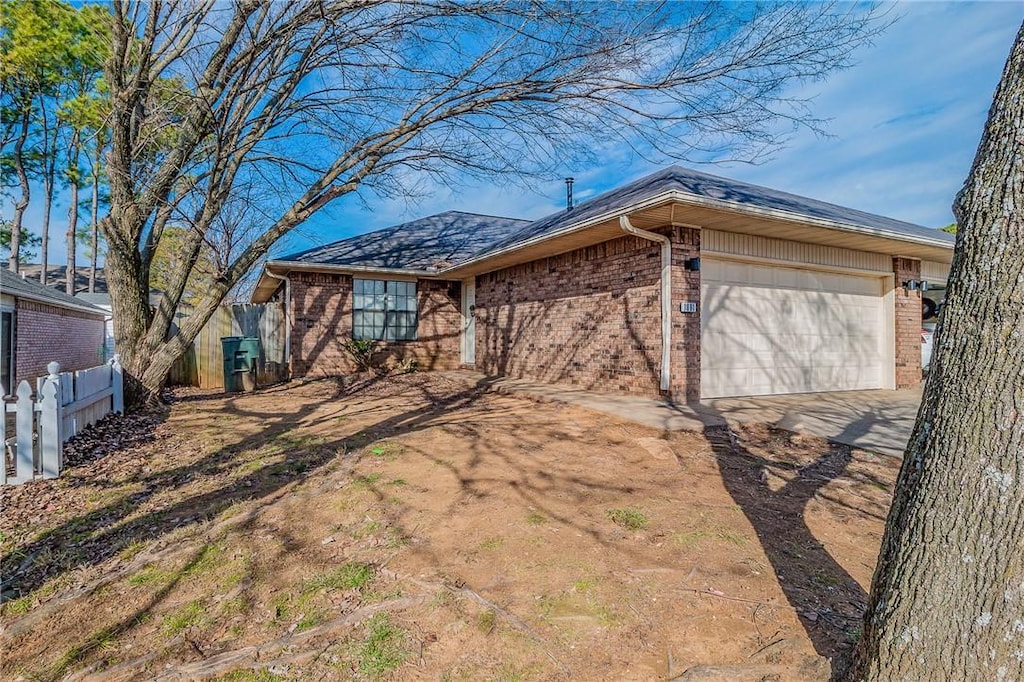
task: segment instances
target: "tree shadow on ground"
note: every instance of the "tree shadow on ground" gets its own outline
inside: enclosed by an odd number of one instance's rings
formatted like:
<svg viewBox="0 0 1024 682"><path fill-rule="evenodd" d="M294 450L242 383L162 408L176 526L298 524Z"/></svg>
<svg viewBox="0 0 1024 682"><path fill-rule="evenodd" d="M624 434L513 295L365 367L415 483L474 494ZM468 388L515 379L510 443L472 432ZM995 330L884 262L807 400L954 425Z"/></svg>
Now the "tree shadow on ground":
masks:
<svg viewBox="0 0 1024 682"><path fill-rule="evenodd" d="M132 480L138 488L90 511L72 518L5 553L0 559L0 572L4 577L4 600L31 593L48 581L106 561L132 545L157 541L173 530L210 520L235 503L269 497L290 484L307 478L313 471L384 432L401 433L421 428L446 410L475 398L483 388L475 387L449 395L429 397L427 405L386 417L357 433L312 444L290 443L287 434L299 423L309 419L322 403L313 400L286 414L257 413L239 408L236 403L245 396L230 398L223 408L225 412L258 417L263 421L263 428L239 440L222 446L199 459L180 466L140 474ZM234 456L241 452L258 449L276 440L289 447L284 461L265 465L198 495L180 498L172 504L132 517L133 511L156 495L184 487L198 476L211 476L231 471L238 463ZM354 386L337 379L325 400L337 400L372 387L379 378L361 378ZM222 393L207 399L224 399Z"/></svg>
<svg viewBox="0 0 1024 682"><path fill-rule="evenodd" d="M812 642L816 652L831 661L834 680L844 670L857 637L867 597L864 590L824 547L807 524L806 513L808 504L822 493L824 487L844 474L852 459L851 447L830 442L828 451L806 467L758 456L746 448L724 421L717 419L703 430L711 446L725 487L753 527L786 597ZM786 470L792 478L775 490L765 480L768 470ZM851 437L874 419L870 412L848 426L844 434ZM876 516L872 511L857 509L858 514Z"/></svg>

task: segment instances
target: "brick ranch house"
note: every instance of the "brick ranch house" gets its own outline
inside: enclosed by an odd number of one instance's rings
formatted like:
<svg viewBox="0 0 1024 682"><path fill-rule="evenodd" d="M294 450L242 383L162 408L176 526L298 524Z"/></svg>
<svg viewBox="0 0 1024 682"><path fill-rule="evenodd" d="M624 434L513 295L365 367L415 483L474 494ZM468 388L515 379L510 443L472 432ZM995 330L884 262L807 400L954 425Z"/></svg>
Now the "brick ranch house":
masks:
<svg viewBox="0 0 1024 682"><path fill-rule="evenodd" d="M62 370L71 371L88 368L103 362L103 348L105 336L105 311L81 300L13 273L5 268L0 268L0 314L2 318L2 333L0 337L0 381L7 393L13 393L17 384L24 379L34 386L35 379L46 374L46 365L55 360L60 363Z"/></svg>
<svg viewBox="0 0 1024 682"><path fill-rule="evenodd" d="M450 211L266 262L252 300L283 300L290 332L287 351L292 377L344 374L355 368L342 343L351 337L377 339L382 354L415 359L425 369L473 368L483 373L685 401L716 397L912 387L921 381L922 284L945 285L955 238L936 230L803 197L672 166L547 218L531 222Z"/></svg>

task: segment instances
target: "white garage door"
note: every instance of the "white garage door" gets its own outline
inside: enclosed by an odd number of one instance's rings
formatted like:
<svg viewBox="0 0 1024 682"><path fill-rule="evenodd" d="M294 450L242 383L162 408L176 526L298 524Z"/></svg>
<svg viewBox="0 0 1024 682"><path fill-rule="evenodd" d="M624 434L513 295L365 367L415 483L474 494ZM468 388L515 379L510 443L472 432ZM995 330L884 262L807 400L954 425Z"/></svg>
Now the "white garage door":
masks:
<svg viewBox="0 0 1024 682"><path fill-rule="evenodd" d="M735 261L704 259L702 264L701 351L701 385L703 398L882 388L884 379L883 362L887 362L883 286L883 278L753 264Z"/></svg>

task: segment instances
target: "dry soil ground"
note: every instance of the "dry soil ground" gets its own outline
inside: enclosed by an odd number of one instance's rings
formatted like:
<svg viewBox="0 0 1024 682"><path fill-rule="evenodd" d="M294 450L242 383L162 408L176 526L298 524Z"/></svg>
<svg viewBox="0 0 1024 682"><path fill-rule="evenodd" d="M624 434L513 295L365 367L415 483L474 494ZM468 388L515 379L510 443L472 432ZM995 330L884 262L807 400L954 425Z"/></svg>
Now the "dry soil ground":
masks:
<svg viewBox="0 0 1024 682"><path fill-rule="evenodd" d="M70 448L71 466L61 478L3 490L3 679L190 679L628 680L683 679L828 679L830 658L842 657L856 637L897 463L887 458L764 427L669 435L577 407L531 401L439 374L285 385L238 397L177 393L165 411L108 422Z"/></svg>

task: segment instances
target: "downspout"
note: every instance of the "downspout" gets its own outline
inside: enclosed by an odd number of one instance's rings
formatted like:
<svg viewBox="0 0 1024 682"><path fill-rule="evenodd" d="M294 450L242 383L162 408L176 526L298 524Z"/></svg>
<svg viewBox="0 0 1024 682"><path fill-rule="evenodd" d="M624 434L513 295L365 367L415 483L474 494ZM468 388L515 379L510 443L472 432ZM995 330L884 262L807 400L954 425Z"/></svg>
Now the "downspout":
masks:
<svg viewBox="0 0 1024 682"><path fill-rule="evenodd" d="M661 244L661 316L662 338L662 354L660 380L661 391L666 392L670 390L671 376L671 335L672 327L671 314L672 310L671 291L671 241L667 236L640 229L632 225L627 215L622 215L619 219L620 226L623 231L634 236Z"/></svg>
<svg viewBox="0 0 1024 682"><path fill-rule="evenodd" d="M292 333L291 316L291 298L290 279L287 275L283 276L275 275L268 267L265 271L268 276L274 279L284 282L285 292L284 312L286 332L284 342L285 358L288 369L288 375L291 375L291 346L290 342Z"/></svg>

